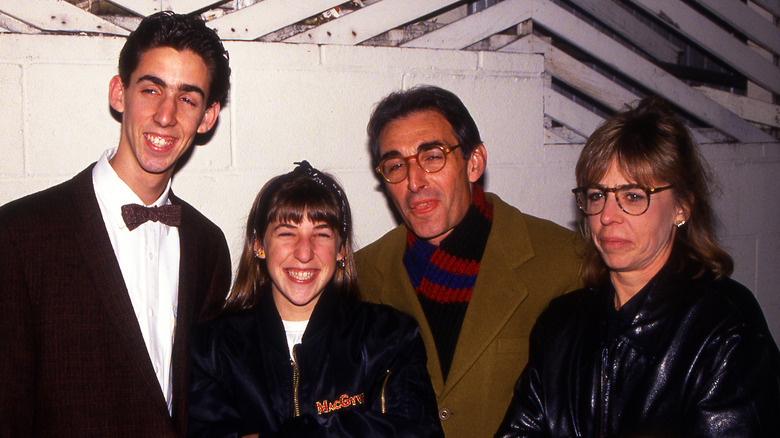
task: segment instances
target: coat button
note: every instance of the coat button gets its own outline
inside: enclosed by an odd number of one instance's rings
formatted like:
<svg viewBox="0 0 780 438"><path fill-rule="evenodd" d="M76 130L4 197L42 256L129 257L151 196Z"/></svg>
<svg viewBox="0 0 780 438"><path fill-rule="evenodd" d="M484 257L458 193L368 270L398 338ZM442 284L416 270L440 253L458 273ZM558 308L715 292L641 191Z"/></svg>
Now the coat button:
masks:
<svg viewBox="0 0 780 438"><path fill-rule="evenodd" d="M449 419L450 417L450 411L446 408L442 408L439 412L439 416L440 420L445 421Z"/></svg>

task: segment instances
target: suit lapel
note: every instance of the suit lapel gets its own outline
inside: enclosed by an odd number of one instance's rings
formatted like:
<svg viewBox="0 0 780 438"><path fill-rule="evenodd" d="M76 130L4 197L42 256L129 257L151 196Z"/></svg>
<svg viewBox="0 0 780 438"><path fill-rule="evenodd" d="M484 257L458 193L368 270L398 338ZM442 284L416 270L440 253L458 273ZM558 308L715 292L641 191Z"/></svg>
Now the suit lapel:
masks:
<svg viewBox="0 0 780 438"><path fill-rule="evenodd" d="M92 181L92 172L93 164L74 178L71 192L74 211L73 231L84 263L90 273L96 293L112 323L127 355L128 362L135 375L131 379L142 382L153 403L167 413L167 405L153 369L122 274L105 227L97 201Z"/></svg>
<svg viewBox="0 0 780 438"><path fill-rule="evenodd" d="M481 356L523 302L529 296L526 284L518 283L516 275L509 275L534 256L525 222L508 223L505 205L493 196L489 200L494 204L495 217L471 300L467 309L456 347L451 367L441 397L445 397Z"/></svg>
<svg viewBox="0 0 780 438"><path fill-rule="evenodd" d="M198 261L203 259L199 252L202 250L201 237L187 208L182 208L182 221L179 227L180 249L180 256L178 302L174 340L171 362L172 366L173 410L178 430L184 430L183 421L186 417L186 396L189 385L189 363L190 359L189 350L190 341L189 336L193 325L199 316L194 313L201 307L195 302L201 300L197 293L198 284L201 278L199 274ZM170 193L171 202L175 204L181 204L181 200Z"/></svg>

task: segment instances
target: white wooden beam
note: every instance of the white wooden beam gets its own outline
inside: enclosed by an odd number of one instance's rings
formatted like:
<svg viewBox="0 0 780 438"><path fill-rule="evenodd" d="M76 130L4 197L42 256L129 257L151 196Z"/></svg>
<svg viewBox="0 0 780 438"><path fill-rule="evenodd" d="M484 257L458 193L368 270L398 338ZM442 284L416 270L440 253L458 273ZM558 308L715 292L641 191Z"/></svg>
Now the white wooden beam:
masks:
<svg viewBox="0 0 780 438"><path fill-rule="evenodd" d="M536 5L536 1L530 0L505 0L492 6L458 20L432 32L427 33L400 46L402 47L447 49L456 50L465 48L494 34L531 18Z"/></svg>
<svg viewBox="0 0 780 438"><path fill-rule="evenodd" d="M545 70L553 76L557 78L611 109L617 111L624 109L626 105L636 101L641 98L618 84L560 50L554 47L549 43L533 35L528 35L500 49L503 52L525 52L544 53Z"/></svg>
<svg viewBox="0 0 780 438"><path fill-rule="evenodd" d="M145 17L161 11L172 11L181 14L185 14L210 8L226 2L226 0L106 0L111 3L140 16Z"/></svg>
<svg viewBox="0 0 780 438"><path fill-rule="evenodd" d="M665 71L621 45L548 0L537 0L539 6L534 16L535 20L572 44L589 53L616 70L632 78L647 88L715 128L719 129L742 142L776 142L777 140L726 109Z"/></svg>
<svg viewBox="0 0 780 438"><path fill-rule="evenodd" d="M669 23L676 30L691 39L711 53L745 75L758 84L780 95L780 69L769 61L765 59L694 10L680 1L660 0L630 0L650 13Z"/></svg>
<svg viewBox="0 0 780 438"><path fill-rule="evenodd" d="M578 141L574 139L564 137L558 129L554 128L545 128L544 145L559 144L569 144L584 143L583 138ZM576 136L578 139L582 137L577 134Z"/></svg>
<svg viewBox="0 0 780 438"><path fill-rule="evenodd" d="M751 3L754 3L762 8L767 11L770 12L777 17L780 17L780 1L776 0L751 0Z"/></svg>
<svg viewBox="0 0 780 438"><path fill-rule="evenodd" d="M755 43L774 53L776 55L780 55L780 28L743 3L736 1L708 0L694 0L726 22L730 24L743 33Z"/></svg>
<svg viewBox="0 0 780 438"><path fill-rule="evenodd" d="M559 93L549 88L545 88L544 93L544 113L553 119L563 124L575 132L585 137L589 136L604 122L603 118L563 96Z"/></svg>
<svg viewBox="0 0 780 438"><path fill-rule="evenodd" d="M682 49L673 44L619 5L613 0L577 0L576 4L628 40L640 47L656 59L660 61L674 64L678 62Z"/></svg>
<svg viewBox="0 0 780 438"><path fill-rule="evenodd" d="M0 11L20 21L42 30L56 32L84 32L120 35L128 35L128 31L64 1L56 0L27 0L23 2L16 0L0 0Z"/></svg>
<svg viewBox="0 0 780 438"><path fill-rule="evenodd" d="M265 0L208 22L209 27L215 29L222 39L237 40L254 40L289 25L293 24L344 3L344 0L299 0L293 8L288 0Z"/></svg>
<svg viewBox="0 0 780 438"><path fill-rule="evenodd" d="M170 10L169 0L106 0L109 2L139 16L144 17L154 14L154 13L166 10Z"/></svg>
<svg viewBox="0 0 780 438"><path fill-rule="evenodd" d="M288 38L284 42L354 45L402 25L416 20L458 2L460 0L382 0L311 29Z"/></svg>
<svg viewBox="0 0 780 438"><path fill-rule="evenodd" d="M14 18L1 12L0 13L0 26L8 32L30 34L41 33L40 29L36 28Z"/></svg>
<svg viewBox="0 0 780 438"><path fill-rule="evenodd" d="M185 14L203 10L213 7L226 2L226 0L167 0L170 5L170 10L180 14ZM292 5L287 7L293 7Z"/></svg>
<svg viewBox="0 0 780 438"><path fill-rule="evenodd" d="M726 108L747 120L769 126L773 127L780 128L780 106L743 96L707 87L694 87Z"/></svg>

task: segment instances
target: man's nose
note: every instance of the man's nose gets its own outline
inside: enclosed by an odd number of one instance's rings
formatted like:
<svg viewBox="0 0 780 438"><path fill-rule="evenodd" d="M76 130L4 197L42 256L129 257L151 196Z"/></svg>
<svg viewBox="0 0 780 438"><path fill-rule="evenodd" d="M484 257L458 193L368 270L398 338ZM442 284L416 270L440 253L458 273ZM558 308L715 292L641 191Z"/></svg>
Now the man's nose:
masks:
<svg viewBox="0 0 780 438"><path fill-rule="evenodd" d="M175 124L176 122L177 101L175 97L171 96L165 96L159 104L153 120L161 126L169 126Z"/></svg>
<svg viewBox="0 0 780 438"><path fill-rule="evenodd" d="M408 161L408 189L412 192L416 192L423 188L427 186L427 180L428 174L419 164L416 158Z"/></svg>

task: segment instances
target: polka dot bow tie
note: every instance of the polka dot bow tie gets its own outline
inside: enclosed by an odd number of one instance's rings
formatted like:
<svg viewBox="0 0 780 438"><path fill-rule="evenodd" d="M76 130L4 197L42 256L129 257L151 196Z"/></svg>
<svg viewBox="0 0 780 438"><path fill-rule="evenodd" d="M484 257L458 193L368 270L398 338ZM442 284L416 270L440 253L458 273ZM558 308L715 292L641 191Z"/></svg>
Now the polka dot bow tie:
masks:
<svg viewBox="0 0 780 438"><path fill-rule="evenodd" d="M136 204L128 204L121 207L123 219L129 230L131 231L147 221L159 222L169 226L179 226L181 222L181 205L165 205L158 207L147 207Z"/></svg>

